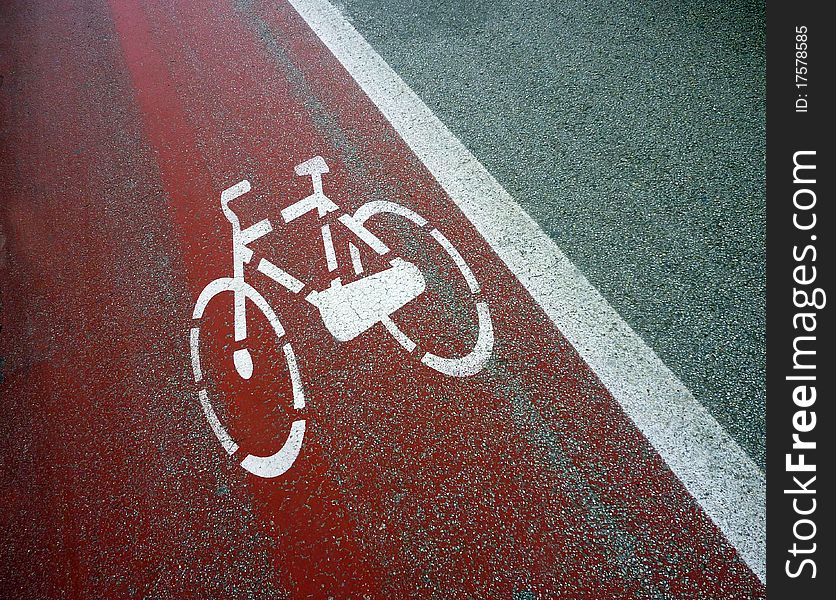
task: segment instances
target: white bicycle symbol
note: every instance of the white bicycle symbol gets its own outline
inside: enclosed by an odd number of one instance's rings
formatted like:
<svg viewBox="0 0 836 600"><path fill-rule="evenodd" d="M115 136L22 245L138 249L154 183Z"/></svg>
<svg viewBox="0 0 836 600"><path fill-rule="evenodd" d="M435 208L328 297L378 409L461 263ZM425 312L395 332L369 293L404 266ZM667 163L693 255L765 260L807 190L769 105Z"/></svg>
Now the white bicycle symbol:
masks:
<svg viewBox="0 0 836 600"><path fill-rule="evenodd" d="M419 358L427 366L448 376L463 377L479 373L492 355L494 340L493 328L488 305L481 297L479 283L461 255L443 234L412 210L390 201L371 201L361 206L353 215L342 213L335 219L380 256L386 256L391 249L364 225L370 217L383 213L397 215L428 231L455 264L462 275L475 302L478 320L478 332L475 344L469 353L460 357L444 357L428 352L414 352L419 346L392 321L391 315L425 292L426 281L420 269L399 257L391 258L387 269L364 277L360 251L352 242L348 244L353 269L358 279L344 284L339 277L334 278L326 289L305 294L304 299L318 309L325 327L341 343L353 339L380 322L405 351ZM233 276L215 279L202 290L195 304L192 316L194 323L190 331L191 361L199 399L211 427L226 452L231 456L240 449L214 412L203 378L200 359L200 322L208 305L213 298L225 292L234 294L234 337L237 347L232 354L238 376L249 380L255 368L247 346L246 300L250 300L266 318L280 344L285 332L276 314L264 297L244 280L244 266L253 260L253 252L247 245L273 231L268 218L242 230L239 219L228 204L251 190L250 182L244 180L221 192L221 209L232 227ZM322 175L330 171L324 159L318 156L295 166L296 175L311 177L314 193L280 211L286 224L315 209L320 219L340 209L323 192ZM269 478L280 476L290 468L300 453L305 432L305 419L294 420L283 446L274 454L266 456L247 455L240 463L245 470L260 477ZM299 295L305 284L265 258L260 258L256 269L295 295ZM281 345L290 375L294 409L299 410L305 407L304 388L294 352L288 341ZM329 223L321 225L321 236L329 273L336 272L339 266Z"/></svg>

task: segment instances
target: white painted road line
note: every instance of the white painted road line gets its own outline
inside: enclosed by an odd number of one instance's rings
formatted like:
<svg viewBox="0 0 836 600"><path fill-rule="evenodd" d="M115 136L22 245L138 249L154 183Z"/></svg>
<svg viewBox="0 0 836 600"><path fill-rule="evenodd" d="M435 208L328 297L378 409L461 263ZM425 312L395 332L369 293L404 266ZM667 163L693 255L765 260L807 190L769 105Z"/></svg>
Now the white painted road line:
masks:
<svg viewBox="0 0 836 600"><path fill-rule="evenodd" d="M545 233L331 4L323 0L288 0L350 74L475 227L563 333L738 552L755 574L765 582L765 476L748 456L575 267Z"/></svg>

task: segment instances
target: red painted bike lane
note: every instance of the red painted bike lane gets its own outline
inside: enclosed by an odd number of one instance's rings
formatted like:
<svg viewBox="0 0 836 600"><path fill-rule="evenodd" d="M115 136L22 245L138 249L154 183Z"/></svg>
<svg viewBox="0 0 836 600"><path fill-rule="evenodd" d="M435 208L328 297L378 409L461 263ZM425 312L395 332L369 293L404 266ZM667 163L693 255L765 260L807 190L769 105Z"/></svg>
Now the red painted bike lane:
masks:
<svg viewBox="0 0 836 600"><path fill-rule="evenodd" d="M132 89L126 90L148 160L128 163L114 178L136 169L143 190L160 185L169 203L156 213L132 207L136 219L158 223L160 239L149 241L170 262L179 319L149 326L150 314L125 314L132 306L116 299L114 339L106 354L117 356L123 374L93 368L87 393L117 415L90 436L128 462L145 459L132 477L156 481L163 494L183 493L183 504L163 503L169 513L148 521L147 547L113 553L111 561L124 567L125 591L147 589L149 568L173 545L195 545L194 560L180 565L197 594L209 576L234 590L235 570L260 571L272 585L303 597L442 595L490 597L528 590L545 597L749 597L763 595L762 587L574 351L291 7L283 3L149 3L112 1L108 10L91 10L94 20L112 19L122 56L107 57L114 71L125 65ZM295 352L306 394L305 409L293 410L289 371L266 321L249 305L249 341L255 362L254 378L242 382L232 367L232 301L213 301L202 323L202 362L216 411L243 449L228 458L200 409L195 382L179 379L177 406L189 424L167 416L161 381L145 376L132 398L155 398L154 409L142 408L148 435L131 441L143 450L127 451L115 430L131 406L109 406L113 385L142 366L135 340L171 353L167 374L190 368L188 350L191 305L209 281L232 274L230 226L220 210L220 191L246 178L253 190L233 203L245 227L267 217L275 230L251 245L256 256L271 260L314 289L326 287L329 277L314 214L285 225L280 210L310 193L310 178L296 176L292 167L320 154L331 169L323 178L325 193L349 214L369 200L390 200L421 214L451 240L472 269L490 308L495 342L489 363L477 374L463 378L440 375L409 354L379 324L350 342L338 343L325 327L316 309L255 270L255 258L245 275L276 311ZM429 273L426 292L392 317L401 328L430 352L456 356L475 343L476 312L465 281L429 233L404 221L376 219L368 225L398 254ZM285 441L291 421L303 417L307 427L301 452L289 471L274 479L255 478L236 463L247 453L270 454ZM58 402L77 393L78 381L47 369L38 379L30 369L2 384L10 391L29 387L26 396ZM64 550L78 593L96 589L95 565L80 571L72 561L94 563L100 550L86 531ZM223 520L226 531L206 532L204 516L214 510L204 482L209 469L240 512ZM123 244L140 253L147 239L87 231L77 239L99 259ZM102 282L95 297L120 298L119 269L106 265L98 273L73 276ZM107 494L126 493L129 477L107 467ZM93 345L61 364L93 364L101 354ZM101 302L79 305L78 313L96 322ZM340 260L348 266L344 234L333 225ZM45 208L54 222L75 213L59 205ZM95 194L86 209L104 209L108 198ZM155 454L149 440L163 440L170 452ZM370 271L385 266L366 251ZM49 294L61 294L62 282L48 282ZM79 127L90 126L91 115L80 115ZM137 424L129 418L123 429L136 432ZM53 252L50 244L25 251ZM70 501L69 518L82 507ZM135 492L138 503L150 482ZM81 214L68 222L82 228ZM91 484L105 476L89 473ZM80 105L91 101L78 91ZM350 268L338 272L350 281Z"/></svg>

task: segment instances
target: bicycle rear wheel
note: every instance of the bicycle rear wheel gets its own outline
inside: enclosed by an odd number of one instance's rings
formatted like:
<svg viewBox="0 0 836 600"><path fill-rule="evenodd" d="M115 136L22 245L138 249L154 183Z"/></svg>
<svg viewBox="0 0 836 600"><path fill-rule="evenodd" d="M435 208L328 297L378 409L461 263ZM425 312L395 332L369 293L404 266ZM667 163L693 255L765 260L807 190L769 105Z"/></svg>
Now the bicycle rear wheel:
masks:
<svg viewBox="0 0 836 600"><path fill-rule="evenodd" d="M479 373L486 365L492 354L494 342L493 326L488 303L482 298L480 285L471 269L463 257L448 239L419 214L394 202L384 201L371 201L361 206L352 217L363 226L373 216L384 213L399 216L427 231L434 240L444 251L463 277L469 291L470 299L475 305L478 323L478 331L475 342L469 352L461 356L442 356L429 351L422 351L421 345L404 332L389 318L382 321L386 329L407 352L416 353L421 356L421 362L439 372L450 376L463 377Z"/></svg>

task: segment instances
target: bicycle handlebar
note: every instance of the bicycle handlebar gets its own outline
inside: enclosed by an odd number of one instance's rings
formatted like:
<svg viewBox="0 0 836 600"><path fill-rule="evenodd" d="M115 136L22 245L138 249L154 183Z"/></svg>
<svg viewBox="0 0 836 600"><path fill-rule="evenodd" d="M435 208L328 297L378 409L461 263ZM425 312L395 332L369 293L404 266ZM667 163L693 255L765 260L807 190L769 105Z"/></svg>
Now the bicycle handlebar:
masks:
<svg viewBox="0 0 836 600"><path fill-rule="evenodd" d="M221 202L222 208L227 209L230 202L244 194L250 191L251 187L249 180L243 180L221 192Z"/></svg>

